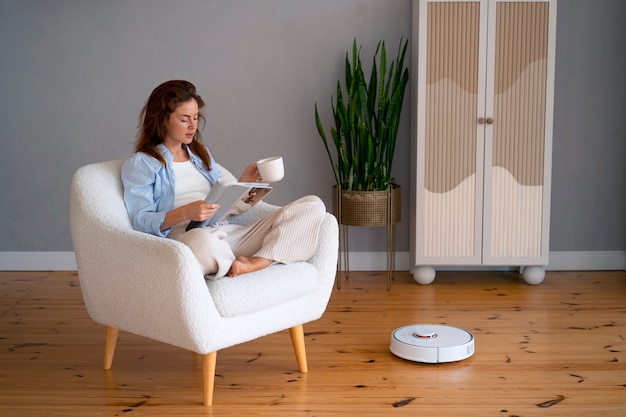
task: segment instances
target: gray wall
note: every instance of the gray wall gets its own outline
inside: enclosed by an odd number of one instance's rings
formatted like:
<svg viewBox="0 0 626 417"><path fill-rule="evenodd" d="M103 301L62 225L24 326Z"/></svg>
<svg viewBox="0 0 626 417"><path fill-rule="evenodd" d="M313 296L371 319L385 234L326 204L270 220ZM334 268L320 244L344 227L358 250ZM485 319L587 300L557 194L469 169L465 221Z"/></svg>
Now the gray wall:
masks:
<svg viewBox="0 0 626 417"><path fill-rule="evenodd" d="M551 250L571 251L623 250L626 246L626 26L626 2L618 0L562 0L558 2L556 65L551 232Z"/></svg>
<svg viewBox="0 0 626 417"><path fill-rule="evenodd" d="M162 0L95 1L63 0L0 0L0 137L3 152L0 167L0 251L72 251L69 229L69 186L73 172L83 164L126 157L132 150L138 113L152 89L165 79L182 78L194 82L207 102L204 138L218 160L237 174L250 160L281 153L286 159L286 179L277 185L270 201L281 204L305 194L318 194L330 205L333 176L315 127L312 107L318 102L323 120L330 123L330 97L342 72L344 55L355 36L363 48L362 56L368 60L378 39L384 39L393 51L401 38L411 37L411 0L237 0L225 1ZM626 131L625 127L626 5L620 0L561 0L558 10L551 251L626 250ZM394 166L396 180L403 186L403 220L398 229L397 251L408 251L410 164L410 98L407 94ZM351 251L385 251L386 240L385 228L351 230Z"/></svg>

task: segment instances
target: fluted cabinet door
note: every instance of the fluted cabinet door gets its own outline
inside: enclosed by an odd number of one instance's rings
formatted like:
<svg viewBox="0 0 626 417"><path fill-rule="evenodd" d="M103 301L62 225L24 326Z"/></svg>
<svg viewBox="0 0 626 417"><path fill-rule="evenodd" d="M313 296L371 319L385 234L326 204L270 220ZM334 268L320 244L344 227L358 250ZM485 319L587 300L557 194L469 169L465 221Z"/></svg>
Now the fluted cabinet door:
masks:
<svg viewBox="0 0 626 417"><path fill-rule="evenodd" d="M488 54L489 68L493 68L493 74L488 74L487 82L492 92L486 110L487 117L492 117L493 123L486 128L484 235L483 264L504 265L548 264L548 244L550 192L552 88L554 51L550 49L550 4L546 2L506 2L500 1L495 3L495 14L489 37L495 40L493 47Z"/></svg>
<svg viewBox="0 0 626 417"><path fill-rule="evenodd" d="M415 174L413 206L415 217L413 223L415 237L412 248L415 265L543 265L547 263L548 249L552 96L554 69L555 0L513 2L500 0L449 1L433 0L415 0L414 5L414 72L417 76L413 94L415 108L413 128L416 139L414 159Z"/></svg>
<svg viewBox="0 0 626 417"><path fill-rule="evenodd" d="M484 78L486 57L484 43L486 24L486 14L478 1L468 2L420 2L420 11L425 14L420 21L419 29L420 33L418 81L418 105L419 111L417 151L417 236L417 263L436 264L447 263L480 264L482 251L481 247L484 140L477 140L479 128L477 124L480 103L485 101Z"/></svg>

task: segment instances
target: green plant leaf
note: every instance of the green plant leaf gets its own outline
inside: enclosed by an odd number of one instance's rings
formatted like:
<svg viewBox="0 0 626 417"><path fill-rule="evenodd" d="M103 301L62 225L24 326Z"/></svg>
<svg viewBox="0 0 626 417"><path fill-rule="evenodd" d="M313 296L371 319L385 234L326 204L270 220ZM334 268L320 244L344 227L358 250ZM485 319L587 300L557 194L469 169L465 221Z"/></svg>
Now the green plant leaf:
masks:
<svg viewBox="0 0 626 417"><path fill-rule="evenodd" d="M317 104L315 104L315 116L316 124L318 132L322 139L330 162L333 169L333 173L335 177L337 184L339 184L339 178L337 170L335 167L333 160L327 141L321 121L318 113Z"/></svg>
<svg viewBox="0 0 626 417"><path fill-rule="evenodd" d="M403 99L409 75L408 69L404 68L404 60L409 40L400 40L396 57L388 66L384 40L379 41L372 59L371 71L367 85L360 54L360 50L355 37L352 47L352 62L347 51L345 56L344 91L339 80L336 87L336 104L331 100L334 124L330 129L336 152L335 162L315 104L315 114L316 126L334 170L335 178L340 187L351 190L386 190L390 183L390 177ZM377 62L380 52L380 63Z"/></svg>

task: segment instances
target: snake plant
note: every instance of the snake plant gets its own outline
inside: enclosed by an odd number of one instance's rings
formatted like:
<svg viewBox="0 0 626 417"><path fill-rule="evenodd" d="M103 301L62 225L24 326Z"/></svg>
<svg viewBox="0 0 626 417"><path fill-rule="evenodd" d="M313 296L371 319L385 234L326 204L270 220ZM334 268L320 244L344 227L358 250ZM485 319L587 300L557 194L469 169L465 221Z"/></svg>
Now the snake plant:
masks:
<svg viewBox="0 0 626 417"><path fill-rule="evenodd" d="M333 169L336 182L343 190L364 191L386 190L391 184L391 171L398 128L405 90L409 77L409 70L403 65L408 42L401 39L396 58L387 67L387 59L384 41L379 41L375 52L369 81L367 83L360 57L360 51L355 38L352 49L352 63L347 51L345 61L345 101L340 81L337 82L335 103L331 95L331 102L334 124L329 128L334 146L334 157L325 133L315 103L315 118L318 132L321 137ZM377 59L380 51L380 64L377 68Z"/></svg>

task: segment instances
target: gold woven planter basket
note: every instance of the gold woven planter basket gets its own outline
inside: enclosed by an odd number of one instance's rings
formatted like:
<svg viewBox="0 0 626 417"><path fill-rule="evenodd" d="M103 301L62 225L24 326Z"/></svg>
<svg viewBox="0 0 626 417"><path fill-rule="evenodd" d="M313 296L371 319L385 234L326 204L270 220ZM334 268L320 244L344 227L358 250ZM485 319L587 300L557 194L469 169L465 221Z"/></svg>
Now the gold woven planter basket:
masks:
<svg viewBox="0 0 626 417"><path fill-rule="evenodd" d="M398 223L401 219L401 190L399 184L392 184L388 190L376 191L355 191L341 190L341 199L338 198L338 189L337 185L333 185L333 212L337 217L340 224L350 226L366 226L371 227L382 226L386 226Z"/></svg>

